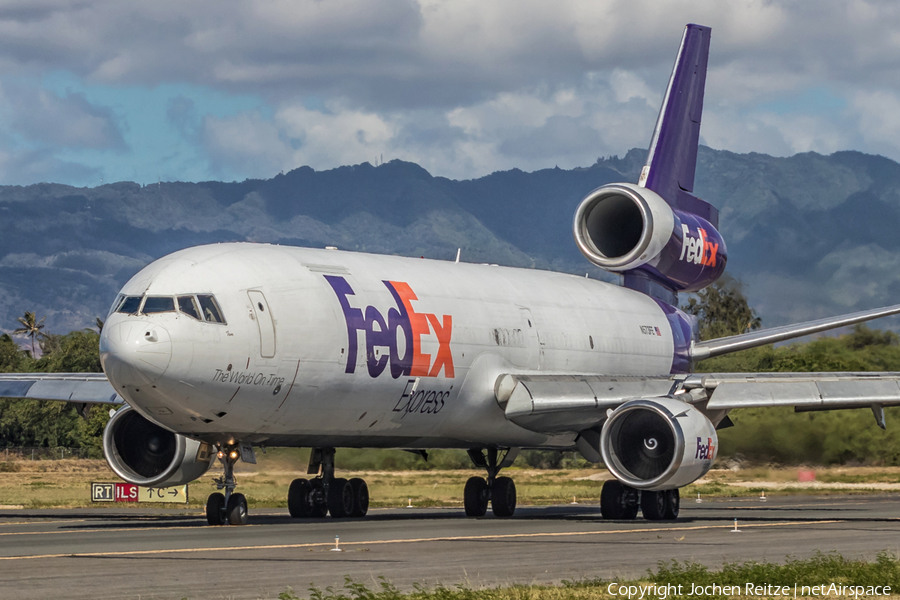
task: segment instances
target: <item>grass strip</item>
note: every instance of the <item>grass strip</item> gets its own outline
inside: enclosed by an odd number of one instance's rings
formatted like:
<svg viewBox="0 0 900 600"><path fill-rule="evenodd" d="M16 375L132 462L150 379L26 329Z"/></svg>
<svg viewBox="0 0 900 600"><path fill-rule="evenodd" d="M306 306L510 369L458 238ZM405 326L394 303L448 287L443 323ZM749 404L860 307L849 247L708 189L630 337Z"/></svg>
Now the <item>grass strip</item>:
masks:
<svg viewBox="0 0 900 600"><path fill-rule="evenodd" d="M665 600L793 598L897 598L900 591L900 560L888 551L881 551L874 561L846 558L837 553L818 553L810 558L802 559L787 557L784 563L750 561L727 563L716 569L691 561L677 561L661 562L642 579L585 579L574 581L564 581L559 585L524 585L502 586L477 589L464 585L449 587L441 585L431 589L416 584L410 592L403 592L384 578L379 578L374 589L347 576L342 587L310 587L302 597L291 588L278 595L278 600L299 600L305 597L315 600L580 600L596 598L622 600ZM740 593L714 593L712 586L737 588Z"/></svg>

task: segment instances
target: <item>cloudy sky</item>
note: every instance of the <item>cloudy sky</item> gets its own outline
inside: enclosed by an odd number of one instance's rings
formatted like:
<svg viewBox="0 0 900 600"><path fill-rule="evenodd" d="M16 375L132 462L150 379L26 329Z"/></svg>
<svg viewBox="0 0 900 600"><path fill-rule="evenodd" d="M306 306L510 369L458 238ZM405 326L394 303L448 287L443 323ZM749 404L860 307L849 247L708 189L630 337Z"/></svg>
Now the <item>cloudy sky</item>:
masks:
<svg viewBox="0 0 900 600"><path fill-rule="evenodd" d="M467 179L503 169L587 166L602 157L647 145L685 22L696 22L714 28L702 135L704 143L718 149L784 155L854 149L900 159L900 2L873 0L669 0L213 0L129 2L118 0L4 0L0 5L0 184L27 184L46 181L92 186L111 181L237 180L269 176L306 164L318 169L395 157L417 162L436 175Z"/></svg>

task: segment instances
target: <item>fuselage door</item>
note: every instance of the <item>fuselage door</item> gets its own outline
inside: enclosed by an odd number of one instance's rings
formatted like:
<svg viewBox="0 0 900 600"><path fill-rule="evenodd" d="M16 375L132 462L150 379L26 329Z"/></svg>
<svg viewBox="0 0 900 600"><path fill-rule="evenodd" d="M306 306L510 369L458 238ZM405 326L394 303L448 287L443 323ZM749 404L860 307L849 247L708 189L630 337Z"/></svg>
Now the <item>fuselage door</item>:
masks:
<svg viewBox="0 0 900 600"><path fill-rule="evenodd" d="M264 294L258 290L248 290L248 295L251 302L251 308L253 315L258 327L260 339L260 355L264 358L274 358L276 350L276 334L274 321Z"/></svg>

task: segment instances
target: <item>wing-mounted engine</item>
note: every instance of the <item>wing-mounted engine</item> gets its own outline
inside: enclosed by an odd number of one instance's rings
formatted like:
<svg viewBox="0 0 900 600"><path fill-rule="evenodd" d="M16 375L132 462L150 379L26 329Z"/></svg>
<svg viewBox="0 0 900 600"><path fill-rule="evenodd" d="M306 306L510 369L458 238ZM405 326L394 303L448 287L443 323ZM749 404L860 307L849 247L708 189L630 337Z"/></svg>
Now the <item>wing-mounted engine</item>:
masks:
<svg viewBox="0 0 900 600"><path fill-rule="evenodd" d="M146 419L129 405L118 410L109 421L104 431L103 440L104 455L111 469L122 479L133 484L150 487L165 487L185 484L202 476L210 467L216 455L210 445L169 431Z"/></svg>
<svg viewBox="0 0 900 600"><path fill-rule="evenodd" d="M691 405L671 398L655 398L629 401L618 407L605 422L601 433L600 448L605 467L619 480L632 488L655 491L678 488L693 482L709 471L717 455L718 443L715 428L708 418Z"/></svg>
<svg viewBox="0 0 900 600"><path fill-rule="evenodd" d="M714 282L724 272L727 259L727 251L722 237L713 225L701 216L674 208L655 192L637 185L621 183L602 186L584 198L575 213L574 236L580 251L594 264L609 271L620 272L643 270L675 291L696 291Z"/></svg>

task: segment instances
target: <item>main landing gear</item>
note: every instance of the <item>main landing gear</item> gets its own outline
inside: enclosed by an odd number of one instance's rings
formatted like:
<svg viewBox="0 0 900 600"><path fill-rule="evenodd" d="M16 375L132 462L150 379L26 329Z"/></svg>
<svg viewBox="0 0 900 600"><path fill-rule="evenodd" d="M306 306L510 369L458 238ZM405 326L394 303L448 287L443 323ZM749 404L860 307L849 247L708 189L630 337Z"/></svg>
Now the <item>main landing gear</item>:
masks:
<svg viewBox="0 0 900 600"><path fill-rule="evenodd" d="M498 459L498 449L489 447L486 451L481 449L468 449L469 456L475 466L485 468L488 474L487 479L480 477L470 477L466 483L464 490L464 504L466 516L479 517L485 516L489 502L493 513L496 517L511 517L516 509L516 488L513 480L508 477L498 477L499 471L503 468L511 466L519 452L518 448L510 448Z"/></svg>
<svg viewBox="0 0 900 600"><path fill-rule="evenodd" d="M625 520L635 519L640 508L645 519L652 520L673 520L677 518L680 510L680 494L678 489L658 491L639 490L625 485L617 480L606 480L601 490L601 500L600 505L602 517L606 519Z"/></svg>
<svg viewBox="0 0 900 600"><path fill-rule="evenodd" d="M240 457L240 452L237 447L223 447L218 451L218 456L224 467L224 476L214 480L219 490L225 489L225 493L215 492L208 497L206 505L206 517L209 525L243 525L247 523L249 514L247 501L244 495L239 493L234 493L236 482L234 476L234 465Z"/></svg>
<svg viewBox="0 0 900 600"><path fill-rule="evenodd" d="M288 494L288 507L291 516L297 518L321 518L330 513L333 518L362 517L366 515L369 503L368 487L365 481L359 478L345 479L334 477L335 448L316 448L311 451L308 474L320 474L312 479L296 479L292 481Z"/></svg>

